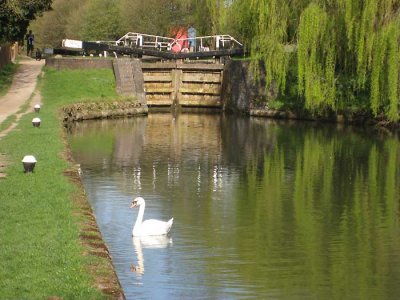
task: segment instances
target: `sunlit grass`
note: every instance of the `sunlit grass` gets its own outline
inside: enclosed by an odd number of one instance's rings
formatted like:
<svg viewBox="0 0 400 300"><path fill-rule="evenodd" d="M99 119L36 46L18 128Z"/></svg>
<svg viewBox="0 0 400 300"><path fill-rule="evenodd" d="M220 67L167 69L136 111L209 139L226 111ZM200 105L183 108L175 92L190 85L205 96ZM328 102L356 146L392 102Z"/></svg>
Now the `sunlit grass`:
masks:
<svg viewBox="0 0 400 300"><path fill-rule="evenodd" d="M0 132L4 130L5 130L11 126L11 124L15 122L16 120L16 116L14 115L10 115L12 116L8 116L4 121L0 123Z"/></svg>
<svg viewBox="0 0 400 300"><path fill-rule="evenodd" d="M78 192L78 188L70 182L62 173L71 165L62 157L65 150L63 137L64 133L59 115L59 108L66 104L93 99L112 99L116 97L112 70L64 71L46 70L45 78L40 82L43 105L39 114L42 121L40 128L33 127L30 120L38 114L29 113L22 117L16 129L1 140L0 153L7 153L9 164L6 170L7 177L0 182L0 279L0 299L46 299L52 296L68 299L100 299L105 296L94 286L94 278L89 274L90 265L100 258L81 255L84 252L79 240L79 227L80 217L75 213L76 209L71 200L73 194ZM24 173L21 161L26 154L33 154L38 161L33 173Z"/></svg>
<svg viewBox="0 0 400 300"><path fill-rule="evenodd" d="M46 76L47 78L51 77L51 81L46 81L46 85L42 91L42 96L50 101L45 105L65 105L76 102L109 101L115 100L118 96L115 90L115 81L112 71L103 69L99 70L90 70L86 71L78 70L63 70L59 71L52 69L46 69Z"/></svg>

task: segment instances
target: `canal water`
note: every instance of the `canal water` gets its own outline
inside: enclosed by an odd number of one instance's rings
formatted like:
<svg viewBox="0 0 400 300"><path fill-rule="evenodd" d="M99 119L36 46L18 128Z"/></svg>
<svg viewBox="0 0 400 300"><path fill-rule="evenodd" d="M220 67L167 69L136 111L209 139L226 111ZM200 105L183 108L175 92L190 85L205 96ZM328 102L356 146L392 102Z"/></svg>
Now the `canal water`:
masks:
<svg viewBox="0 0 400 300"><path fill-rule="evenodd" d="M117 273L127 299L398 299L400 295L400 152L399 138L374 131L337 125L308 122L278 122L260 118L245 118L216 114L183 114L155 113L145 117L77 123L71 132L70 142L75 160L81 164L83 182L102 234L109 247ZM132 238L131 233L138 210L129 208L132 198L142 196L146 201L145 219L175 220L170 235L165 237Z"/></svg>

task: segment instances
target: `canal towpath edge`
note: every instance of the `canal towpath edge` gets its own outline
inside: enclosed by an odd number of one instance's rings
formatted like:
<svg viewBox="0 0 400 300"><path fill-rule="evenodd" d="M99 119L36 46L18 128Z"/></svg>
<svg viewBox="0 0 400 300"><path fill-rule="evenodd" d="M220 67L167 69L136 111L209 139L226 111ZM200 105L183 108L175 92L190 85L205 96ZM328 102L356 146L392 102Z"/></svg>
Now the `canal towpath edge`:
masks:
<svg viewBox="0 0 400 300"><path fill-rule="evenodd" d="M1 131L0 132L0 139L9 133L16 125L21 116L29 110L19 112L20 108L29 101L36 104L41 102L41 98L39 93L36 88L37 84L37 79L41 72L44 62L43 60L38 61L24 56L19 62L19 66L13 78L11 86L6 94L0 97L0 124L6 120L10 116L16 114L16 121L12 123L9 127Z"/></svg>
<svg viewBox="0 0 400 300"><path fill-rule="evenodd" d="M41 75L45 60L38 61L28 57L21 57L17 70L13 77L12 83L6 94L0 97L0 125L5 124L6 126L0 127L0 141L17 126L21 117L28 113L33 112L34 105L38 104L42 104L42 99L38 85L38 79ZM107 261L105 269L110 268L112 273L108 275L102 274L102 269L94 266L89 271L94 276L95 284L99 290L101 290L106 297L112 299L125 299L124 295L112 264L112 260L107 247L103 240L93 213L84 194L82 183L76 172L68 169L63 174L79 187L80 192L74 198L75 203L85 217L85 221L80 225L87 228L81 228L80 235L80 242L84 245L85 251L84 255L90 255L102 257ZM0 179L6 177L4 171L7 167L7 153L0 153ZM16 116L9 123L5 120L14 115ZM67 153L65 158L70 160L70 154Z"/></svg>

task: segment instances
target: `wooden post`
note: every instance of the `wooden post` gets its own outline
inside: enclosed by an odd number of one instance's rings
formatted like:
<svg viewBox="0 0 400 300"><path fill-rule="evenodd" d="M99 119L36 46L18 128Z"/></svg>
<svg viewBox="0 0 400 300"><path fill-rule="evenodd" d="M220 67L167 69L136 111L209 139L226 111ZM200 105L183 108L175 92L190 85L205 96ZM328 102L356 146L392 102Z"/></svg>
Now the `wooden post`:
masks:
<svg viewBox="0 0 400 300"><path fill-rule="evenodd" d="M172 88L171 96L171 101L172 107L177 100L176 89L176 78L177 80L176 71L177 71L176 68L172 68L170 72L171 72L171 76L172 82L171 81Z"/></svg>
<svg viewBox="0 0 400 300"><path fill-rule="evenodd" d="M172 105L176 106L179 105L180 94L179 90L180 90L182 76L182 69L178 69L176 64L176 67L170 71L173 73L171 75L172 79L172 83L173 91L171 95Z"/></svg>
<svg viewBox="0 0 400 300"><path fill-rule="evenodd" d="M175 106L178 106L180 104L181 94L180 89L181 85L182 81L181 83L183 77L182 76L183 70L181 69L176 69L176 87L175 85L176 93L176 99Z"/></svg>

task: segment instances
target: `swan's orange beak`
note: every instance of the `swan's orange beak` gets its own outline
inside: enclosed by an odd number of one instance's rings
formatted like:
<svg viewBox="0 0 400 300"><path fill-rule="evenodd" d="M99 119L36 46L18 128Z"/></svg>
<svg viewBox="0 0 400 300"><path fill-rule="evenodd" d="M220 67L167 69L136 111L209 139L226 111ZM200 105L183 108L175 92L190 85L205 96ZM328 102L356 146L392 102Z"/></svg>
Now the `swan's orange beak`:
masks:
<svg viewBox="0 0 400 300"><path fill-rule="evenodd" d="M133 201L135 202L132 202L130 208L133 208L137 206L137 202Z"/></svg>

